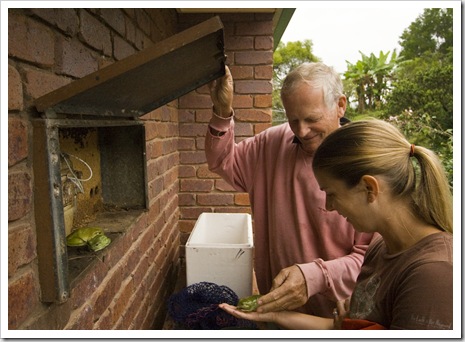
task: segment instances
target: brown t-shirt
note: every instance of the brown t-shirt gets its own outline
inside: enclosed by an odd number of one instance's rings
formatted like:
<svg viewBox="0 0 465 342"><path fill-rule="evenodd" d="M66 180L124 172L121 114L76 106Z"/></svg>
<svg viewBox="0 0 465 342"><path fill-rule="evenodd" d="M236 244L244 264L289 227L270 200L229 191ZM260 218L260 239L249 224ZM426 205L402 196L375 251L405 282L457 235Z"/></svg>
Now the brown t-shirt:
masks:
<svg viewBox="0 0 465 342"><path fill-rule="evenodd" d="M453 321L453 277L452 234L440 232L426 237L410 248L399 253L391 255L387 253L384 241L381 237L375 238L366 253L364 262L354 291L351 298L350 318L357 319L364 319L381 324L388 329L452 329Z"/></svg>

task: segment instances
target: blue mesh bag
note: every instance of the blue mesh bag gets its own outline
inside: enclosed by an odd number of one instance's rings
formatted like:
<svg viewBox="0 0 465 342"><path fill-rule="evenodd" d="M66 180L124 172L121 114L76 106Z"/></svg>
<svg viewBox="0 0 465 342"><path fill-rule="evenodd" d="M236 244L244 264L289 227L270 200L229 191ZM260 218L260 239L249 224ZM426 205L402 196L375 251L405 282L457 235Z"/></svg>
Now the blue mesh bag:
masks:
<svg viewBox="0 0 465 342"><path fill-rule="evenodd" d="M201 282L187 286L177 293L171 295L168 300L168 313L175 323L176 329L203 330L232 329L257 329L256 323L250 321L236 318L219 308L218 304L223 303L227 303L231 305L237 305L239 299L235 292L226 286L208 282Z"/></svg>

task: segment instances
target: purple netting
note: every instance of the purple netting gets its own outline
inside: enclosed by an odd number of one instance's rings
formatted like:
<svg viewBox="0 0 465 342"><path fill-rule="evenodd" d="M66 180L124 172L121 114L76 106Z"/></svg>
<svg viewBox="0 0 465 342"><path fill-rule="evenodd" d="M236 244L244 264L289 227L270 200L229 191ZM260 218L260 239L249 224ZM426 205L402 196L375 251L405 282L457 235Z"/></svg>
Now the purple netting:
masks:
<svg viewBox="0 0 465 342"><path fill-rule="evenodd" d="M231 328L242 329L257 329L255 323L246 320L238 319L219 308L218 304L223 303L227 303L231 305L237 305L239 298L228 286L222 286L208 282L200 282L186 287L179 292L170 296L168 300L168 313L174 321L180 328L198 330L207 330Z"/></svg>

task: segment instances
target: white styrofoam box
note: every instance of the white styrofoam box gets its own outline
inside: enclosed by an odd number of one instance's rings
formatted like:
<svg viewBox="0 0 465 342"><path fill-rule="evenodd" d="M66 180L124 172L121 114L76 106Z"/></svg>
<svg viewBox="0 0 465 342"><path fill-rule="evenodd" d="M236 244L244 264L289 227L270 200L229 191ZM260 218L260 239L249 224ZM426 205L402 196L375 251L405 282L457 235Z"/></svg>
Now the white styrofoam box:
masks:
<svg viewBox="0 0 465 342"><path fill-rule="evenodd" d="M227 286L233 290L240 298L250 296L252 292L253 254L253 237L251 215L236 213L202 213L199 217L186 244L186 265L187 285L205 281Z"/></svg>

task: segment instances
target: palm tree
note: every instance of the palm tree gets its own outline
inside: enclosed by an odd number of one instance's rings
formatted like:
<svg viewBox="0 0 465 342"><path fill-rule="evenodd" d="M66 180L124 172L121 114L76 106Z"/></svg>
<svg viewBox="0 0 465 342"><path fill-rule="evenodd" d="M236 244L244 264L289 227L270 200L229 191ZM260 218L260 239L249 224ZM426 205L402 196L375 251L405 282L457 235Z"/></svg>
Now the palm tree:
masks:
<svg viewBox="0 0 465 342"><path fill-rule="evenodd" d="M359 51L362 57L362 59L353 64L346 60L348 70L344 73L344 77L354 83L356 95L358 102L358 112L363 113L366 109L375 110L382 106L384 98L389 90L389 81L392 80L394 70L399 60L395 49L388 63L388 59L390 52L384 53L380 50L379 58L372 53L368 56Z"/></svg>

